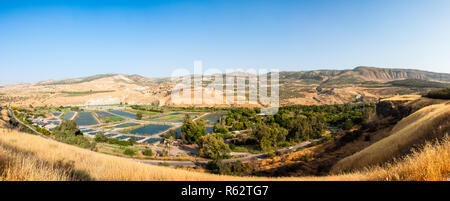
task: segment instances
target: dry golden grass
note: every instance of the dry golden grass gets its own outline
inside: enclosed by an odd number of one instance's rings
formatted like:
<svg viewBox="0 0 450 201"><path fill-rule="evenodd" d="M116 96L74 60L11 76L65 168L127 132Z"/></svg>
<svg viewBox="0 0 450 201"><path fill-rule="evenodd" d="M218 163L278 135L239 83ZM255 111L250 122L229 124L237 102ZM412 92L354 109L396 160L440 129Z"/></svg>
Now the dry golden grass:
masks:
<svg viewBox="0 0 450 201"><path fill-rule="evenodd" d="M152 181L195 181L200 180L211 181L224 180L228 181L241 180L257 180L262 181L266 180L331 181L343 180L350 181L373 180L440 180L450 173L449 160L450 142L448 137L441 143L434 145L430 144L426 145L423 151L416 151L411 155L394 163L368 169L362 171L345 174L320 177L283 177L277 178L255 177L240 177L217 175L143 164L127 159L94 152L69 145L57 142L34 135L23 133L8 129L0 128L0 170L1 174L0 180L87 180L91 179L100 180L112 180L135 181L139 180ZM72 161L74 165L67 165Z"/></svg>
<svg viewBox="0 0 450 201"><path fill-rule="evenodd" d="M337 172L359 169L373 165L384 163L396 157L406 153L415 145L420 144L427 140L441 137L450 130L450 104L438 104L425 107L403 119L391 130L392 134L389 136L350 156L343 159L333 166L332 171Z"/></svg>
<svg viewBox="0 0 450 201"><path fill-rule="evenodd" d="M195 172L165 167L142 164L129 159L93 152L88 150L46 139L38 136L1 128L0 131L0 147L14 147L17 153L8 154L12 156L16 154L20 155L23 152L33 153L34 160L39 161L45 161L50 164L55 164L63 161L67 163L73 161L75 170L81 170L87 173L91 177L96 180L110 180L133 181L141 180L156 181L182 181L187 180L191 181L202 180L297 180L297 178L271 178L249 177L240 177L226 176ZM57 177L48 175L48 178L44 177L30 177L29 180L58 180ZM20 164L15 168L8 168L20 172ZM12 177L8 177L13 180L21 180L25 178ZM36 172L41 172L40 168L36 166ZM23 163L33 162L31 160ZM9 155L5 153L0 152L4 155Z"/></svg>
<svg viewBox="0 0 450 201"><path fill-rule="evenodd" d="M450 139L448 135L440 142L436 141L433 143L429 142L420 150L416 149L410 154L399 160L394 160L394 162L372 168L365 169L367 180L377 180L400 181L435 181L446 180L450 175Z"/></svg>
<svg viewBox="0 0 450 201"><path fill-rule="evenodd" d="M443 142L436 144L428 144L421 150L414 150L412 154L384 165L367 168L372 163L392 159L396 152L409 148L414 143L426 136L434 136L449 128L450 123L449 119L450 104L441 104L426 107L409 116L398 123L393 130L394 134L376 143L364 150L339 162L337 166L340 170L345 168L364 167L364 169L350 173L320 177L282 177L278 178L256 177L238 177L209 174L165 167L142 164L129 159L94 152L40 137L35 135L28 134L5 128L0 128L0 180L43 180L47 181L56 180L112 180L135 181L139 180L152 181L181 181L186 180L190 181L203 180L209 181L224 180L230 181L235 180L300 180L328 181L343 180L349 181L368 180L441 180L447 178L450 172L450 165L449 153L450 141L448 137L444 138ZM1 119L0 123L6 124Z"/></svg>
<svg viewBox="0 0 450 201"><path fill-rule="evenodd" d="M38 159L32 155L9 148L5 148L4 146L0 146L0 181L33 181L38 180L57 181L61 181L70 180L70 176L69 172L65 169L45 162Z"/></svg>
<svg viewBox="0 0 450 201"><path fill-rule="evenodd" d="M420 99L421 97L420 95L416 95L412 94L413 95L398 95L388 98L380 100L382 101L410 101Z"/></svg>

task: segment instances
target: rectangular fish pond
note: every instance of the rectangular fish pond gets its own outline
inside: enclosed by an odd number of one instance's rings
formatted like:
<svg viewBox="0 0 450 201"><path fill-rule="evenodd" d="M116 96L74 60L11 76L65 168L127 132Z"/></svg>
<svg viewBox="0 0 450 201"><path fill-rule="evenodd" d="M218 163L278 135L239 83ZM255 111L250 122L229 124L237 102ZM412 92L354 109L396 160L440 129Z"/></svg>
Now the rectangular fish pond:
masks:
<svg viewBox="0 0 450 201"><path fill-rule="evenodd" d="M59 112L55 112L51 114L53 114L53 116L57 117L61 115L63 113Z"/></svg>
<svg viewBox="0 0 450 201"><path fill-rule="evenodd" d="M131 134L146 135L154 135L161 132L165 131L172 127L173 126L168 125L154 124L150 124L143 127L135 129L130 132Z"/></svg>
<svg viewBox="0 0 450 201"><path fill-rule="evenodd" d="M142 142L145 143L154 143L159 142L163 139L159 138L150 138Z"/></svg>
<svg viewBox="0 0 450 201"><path fill-rule="evenodd" d="M123 123L125 124L120 124L113 127L118 128L123 128L127 127L136 126L140 124L134 123Z"/></svg>
<svg viewBox="0 0 450 201"><path fill-rule="evenodd" d="M110 112L117 115L133 119L136 119L136 114L131 113L117 110L111 110L113 111L108 111Z"/></svg>
<svg viewBox="0 0 450 201"><path fill-rule="evenodd" d="M77 125L82 126L95 125L99 123L97 121L90 112L80 112L76 120Z"/></svg>
<svg viewBox="0 0 450 201"><path fill-rule="evenodd" d="M200 113L188 113L174 112L176 113L165 114L167 115L157 116L152 118L149 120L165 122L179 123L183 123L184 121L185 115L188 114L193 118L199 114Z"/></svg>
<svg viewBox="0 0 450 201"><path fill-rule="evenodd" d="M122 136L124 135L116 137L116 139L122 140L126 140L130 138L129 136Z"/></svg>
<svg viewBox="0 0 450 201"><path fill-rule="evenodd" d="M69 120L72 118L75 113L73 112L69 112L65 113L62 117L62 119Z"/></svg>
<svg viewBox="0 0 450 201"><path fill-rule="evenodd" d="M208 125L215 125L224 114L216 113L212 113L214 114L209 114L201 118L204 119L207 121L205 123Z"/></svg>
<svg viewBox="0 0 450 201"><path fill-rule="evenodd" d="M95 113L97 114L98 118L110 117L114 117L117 116L108 112L100 111L96 111Z"/></svg>

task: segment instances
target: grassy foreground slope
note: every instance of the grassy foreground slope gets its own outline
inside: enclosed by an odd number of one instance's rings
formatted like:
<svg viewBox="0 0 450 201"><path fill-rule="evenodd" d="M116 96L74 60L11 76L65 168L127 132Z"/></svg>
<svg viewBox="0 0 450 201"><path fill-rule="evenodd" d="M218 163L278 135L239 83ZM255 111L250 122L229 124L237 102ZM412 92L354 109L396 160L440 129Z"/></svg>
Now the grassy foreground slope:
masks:
<svg viewBox="0 0 450 201"><path fill-rule="evenodd" d="M276 178L254 177L242 177L226 176L195 172L165 167L155 166L138 163L132 160L103 154L61 143L37 136L8 129L0 128L0 180L12 181L33 180L113 180L136 181L140 180L153 181L181 181L186 180L190 181L203 180L211 181L224 180L230 181L235 180L347 180L444 180L450 172L450 141L447 136L441 143L435 144L428 143L421 151L417 151L395 162L353 173L318 177L290 177Z"/></svg>
<svg viewBox="0 0 450 201"><path fill-rule="evenodd" d="M332 168L332 172L340 172L355 169L361 169L369 166L383 163L391 160L397 156L406 154L415 146L422 144L427 140L441 138L450 133L450 102L438 104L428 106L421 109L399 121L392 130L389 136L352 155L341 160ZM441 153L442 157L448 157L449 151L445 153ZM449 168L447 164L447 171Z"/></svg>

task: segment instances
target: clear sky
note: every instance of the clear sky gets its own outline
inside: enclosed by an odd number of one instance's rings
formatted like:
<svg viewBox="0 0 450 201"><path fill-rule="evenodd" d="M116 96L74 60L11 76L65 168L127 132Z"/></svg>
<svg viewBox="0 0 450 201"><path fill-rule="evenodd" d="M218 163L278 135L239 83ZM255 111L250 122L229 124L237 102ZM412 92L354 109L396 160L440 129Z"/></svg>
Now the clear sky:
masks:
<svg viewBox="0 0 450 201"><path fill-rule="evenodd" d="M193 69L193 60L202 60L205 68L275 68L292 71L319 69L349 69L360 65L399 68L411 68L450 73L450 0L349 0L345 1L335 0L282 0L276 1L252 0L192 1L123 1L105 0L43 1L0 0L0 69L2 74L0 83L17 82L32 82L45 80L70 78L105 73L139 74L150 77L169 77L175 68Z"/></svg>

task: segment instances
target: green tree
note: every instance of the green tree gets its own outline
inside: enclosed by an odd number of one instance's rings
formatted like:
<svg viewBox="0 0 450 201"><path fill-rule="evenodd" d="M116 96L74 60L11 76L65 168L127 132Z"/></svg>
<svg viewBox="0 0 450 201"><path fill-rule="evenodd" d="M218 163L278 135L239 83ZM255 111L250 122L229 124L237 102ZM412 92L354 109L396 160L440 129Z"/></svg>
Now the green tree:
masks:
<svg viewBox="0 0 450 201"><path fill-rule="evenodd" d="M279 146L281 143L285 142L288 131L284 128L281 127L277 124L275 123L269 126L265 124L261 124L256 127L253 133L253 135L257 140L260 149L264 151L266 151L270 150L275 147Z"/></svg>
<svg viewBox="0 0 450 201"><path fill-rule="evenodd" d="M142 154L146 156L153 156L153 153L151 149L145 149Z"/></svg>
<svg viewBox="0 0 450 201"><path fill-rule="evenodd" d="M205 135L206 131L205 124L203 120L202 119L197 122L195 122L191 119L189 115L186 115L184 121L183 125L181 129L181 137L183 141L188 143L191 144L195 144L201 136Z"/></svg>
<svg viewBox="0 0 450 201"><path fill-rule="evenodd" d="M136 138L133 136L131 136L129 140L129 141L131 144L135 144L136 142Z"/></svg>
<svg viewBox="0 0 450 201"><path fill-rule="evenodd" d="M137 112L136 117L137 120L142 120L143 114L142 112Z"/></svg>
<svg viewBox="0 0 450 201"><path fill-rule="evenodd" d="M228 145L224 143L223 139L221 137L209 134L199 138L198 144L200 148L200 154L201 156L213 159L221 159L226 158L231 151L231 150Z"/></svg>
<svg viewBox="0 0 450 201"><path fill-rule="evenodd" d="M108 138L102 133L98 134L97 134L94 139L96 142L107 142Z"/></svg>
<svg viewBox="0 0 450 201"><path fill-rule="evenodd" d="M124 154L127 155L131 156L135 155L135 151L132 149L127 148L127 149L124 150Z"/></svg>

